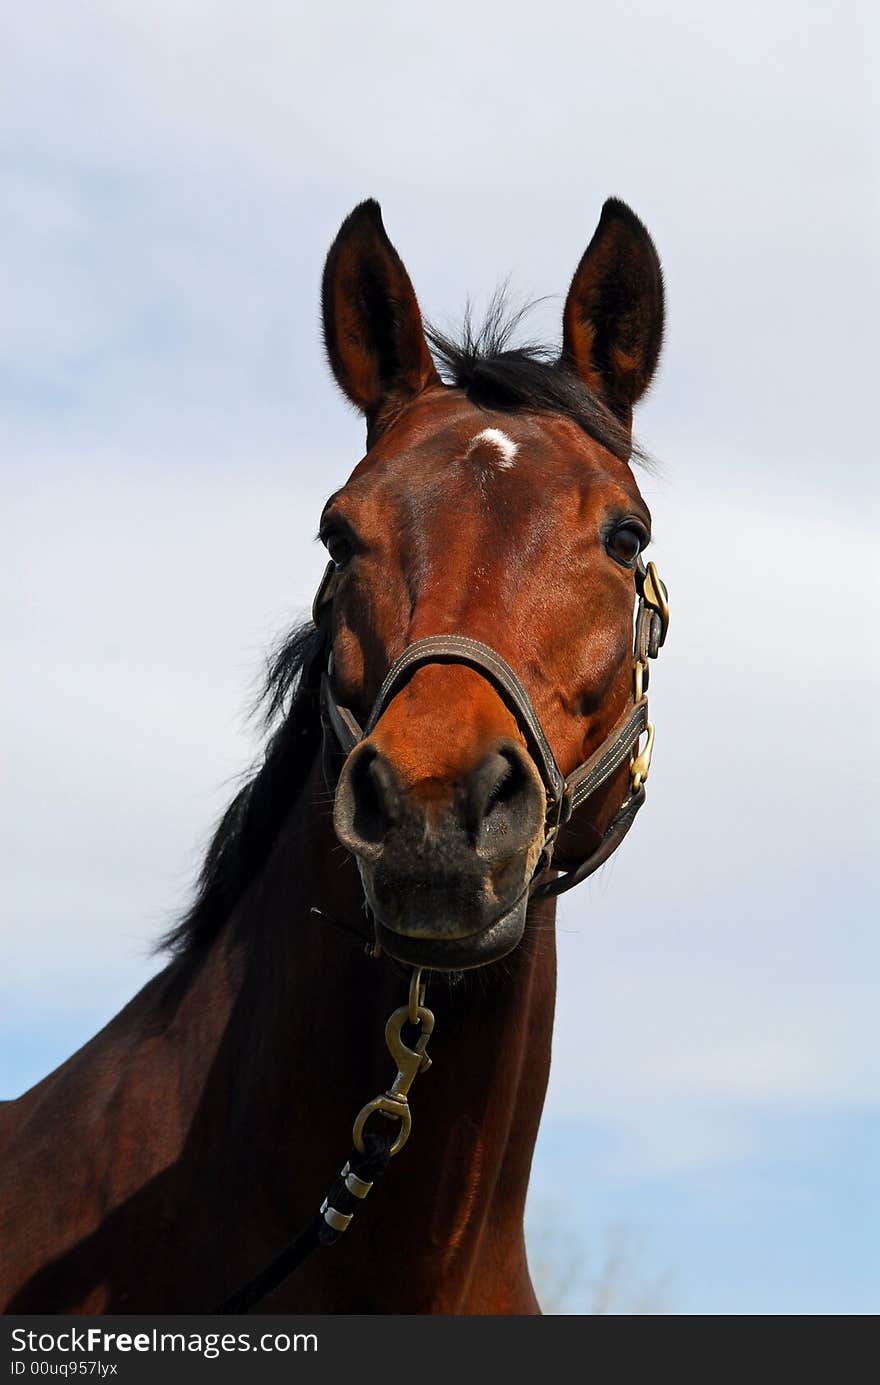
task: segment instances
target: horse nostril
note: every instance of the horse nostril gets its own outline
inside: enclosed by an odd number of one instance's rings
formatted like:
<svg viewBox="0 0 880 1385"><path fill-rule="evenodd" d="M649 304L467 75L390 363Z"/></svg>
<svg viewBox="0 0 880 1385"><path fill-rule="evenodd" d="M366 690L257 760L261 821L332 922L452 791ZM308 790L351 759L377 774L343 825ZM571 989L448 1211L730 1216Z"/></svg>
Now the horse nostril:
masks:
<svg viewBox="0 0 880 1385"><path fill-rule="evenodd" d="M505 743L484 759L471 776L467 794L467 826L474 840L481 847L503 854L517 849L528 841L537 829L540 813L540 795L523 753L512 743Z"/></svg>
<svg viewBox="0 0 880 1385"><path fill-rule="evenodd" d="M486 758L473 773L468 784L468 802L470 822L473 828L478 828L496 805L508 801L515 791L515 772L509 758L499 752L495 752Z"/></svg>
<svg viewBox="0 0 880 1385"><path fill-rule="evenodd" d="M529 848L542 827L545 800L538 777L527 754L514 742L501 739L474 769L457 782L453 801L428 820L424 794L404 788L391 761L369 741L353 751L340 776L334 807L334 824L339 841L363 861L377 867L381 858L388 869L403 869L402 863L427 855L431 870L437 871L455 857L471 871L510 860ZM385 858L393 840L396 866ZM481 868L474 858L473 853L484 862Z"/></svg>
<svg viewBox="0 0 880 1385"><path fill-rule="evenodd" d="M401 811L401 796L396 776L388 761L372 746L365 746L355 758L348 772L340 783L337 795L336 813L337 831L352 849L375 848L381 846L391 826L399 819Z"/></svg>

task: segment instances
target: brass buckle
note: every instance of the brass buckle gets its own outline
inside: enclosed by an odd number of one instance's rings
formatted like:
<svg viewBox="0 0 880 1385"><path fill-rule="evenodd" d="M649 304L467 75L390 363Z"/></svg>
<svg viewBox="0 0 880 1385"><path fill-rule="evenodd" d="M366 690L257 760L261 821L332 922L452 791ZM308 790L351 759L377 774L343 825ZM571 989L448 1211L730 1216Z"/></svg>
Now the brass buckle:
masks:
<svg viewBox="0 0 880 1385"><path fill-rule="evenodd" d="M644 684L647 667L643 660L636 659L634 665L634 702L636 706L643 704L646 710L645 743L643 749L637 751L630 759L630 770L632 790L635 794L647 779L651 763L654 740L654 725L647 717L647 696L644 691Z"/></svg>
<svg viewBox="0 0 880 1385"><path fill-rule="evenodd" d="M651 560L646 566L645 573L642 582L642 597L646 605L659 615L661 628L658 646L662 647L665 641L668 630L670 616L667 590L658 573L655 563Z"/></svg>
<svg viewBox="0 0 880 1385"><path fill-rule="evenodd" d="M634 704L638 705L643 702L647 702L644 688L647 669L645 662L641 659L636 659L633 666L634 684Z"/></svg>
<svg viewBox="0 0 880 1385"><path fill-rule="evenodd" d="M654 740L654 725L649 720L646 724L646 741L643 749L630 759L630 772L633 792L636 793L648 778L652 756Z"/></svg>

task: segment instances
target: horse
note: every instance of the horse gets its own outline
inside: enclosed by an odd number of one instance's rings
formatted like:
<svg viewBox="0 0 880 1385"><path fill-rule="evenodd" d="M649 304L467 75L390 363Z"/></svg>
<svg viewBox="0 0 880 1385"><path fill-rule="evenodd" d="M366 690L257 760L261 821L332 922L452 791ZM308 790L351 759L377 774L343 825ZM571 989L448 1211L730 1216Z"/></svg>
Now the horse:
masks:
<svg viewBox="0 0 880 1385"><path fill-rule="evenodd" d="M321 295L325 349L337 384L366 419L367 451L319 520L330 563L312 614L268 664L265 754L218 824L190 909L165 938L169 962L93 1039L0 1114L0 1300L6 1313L92 1314L214 1312L256 1281L261 1312L509 1314L540 1313L525 1254L523 1210L549 1073L556 977L555 896L593 871L621 841L643 800L653 731L647 720L648 660L666 637L666 591L644 554L652 522L635 479L632 410L651 382L660 352L665 304L660 261L647 229L621 200L608 200L564 300L561 349L511 345L512 321L496 301L485 323L454 338L424 325L412 283L372 200L346 218L327 256ZM258 1278L316 1216L315 1252L289 1274ZM352 1158L374 1158L338 1169L356 1111Z"/></svg>

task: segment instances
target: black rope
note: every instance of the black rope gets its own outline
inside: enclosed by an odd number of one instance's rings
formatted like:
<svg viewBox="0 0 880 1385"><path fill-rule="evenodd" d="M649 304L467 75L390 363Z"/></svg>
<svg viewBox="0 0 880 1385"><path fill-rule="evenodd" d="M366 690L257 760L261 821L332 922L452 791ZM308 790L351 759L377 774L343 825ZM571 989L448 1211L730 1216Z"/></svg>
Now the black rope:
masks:
<svg viewBox="0 0 880 1385"><path fill-rule="evenodd" d="M323 1213L318 1213L293 1241L258 1274L224 1301L214 1312L225 1315L245 1313L280 1286L321 1245L334 1245L344 1233L328 1224ZM385 1173L391 1157L391 1148L396 1131L386 1135L364 1133L364 1153L353 1148L347 1161L349 1172L362 1182L372 1184ZM350 1192L340 1172L325 1199L328 1207L344 1215L354 1214L363 1204L364 1199Z"/></svg>

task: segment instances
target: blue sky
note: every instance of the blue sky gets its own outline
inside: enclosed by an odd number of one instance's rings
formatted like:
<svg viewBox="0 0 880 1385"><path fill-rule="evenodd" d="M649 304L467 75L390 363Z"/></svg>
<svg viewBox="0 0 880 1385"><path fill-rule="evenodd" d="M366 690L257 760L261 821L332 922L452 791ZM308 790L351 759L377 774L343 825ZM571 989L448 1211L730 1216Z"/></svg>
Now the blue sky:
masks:
<svg viewBox="0 0 880 1385"><path fill-rule="evenodd" d="M3 51L15 53L1 89L0 444L4 512L3 973L0 979L0 1094L15 1095L91 1035L156 967L148 947L184 900L211 824L258 747L244 714L266 644L307 606L323 564L313 539L321 504L362 455L362 426L335 393L320 352L316 299L323 256L343 215L365 195L377 196L429 317L454 323L469 295L480 305L507 274L520 297L542 297L533 326L556 337L562 296L607 194L623 195L650 226L665 264L670 322L661 376L636 422L663 471L641 482L655 517L655 556L672 592L673 629L651 687L658 741L647 809L618 857L560 908L560 992L550 1096L536 1158L530 1218L535 1243L549 1225L593 1258L609 1226L627 1226L646 1274L667 1275L672 1312L876 1312L880 1304L875 1168L878 1149L874 820L868 782L874 736L876 578L868 568L877 490L862 402L873 385L876 215L867 69L873 39L866 5L619 5L612 14L563 4L415 7L334 5L322 16L284 4L35 4L4 15ZM572 1228L557 1189L581 1188Z"/></svg>

